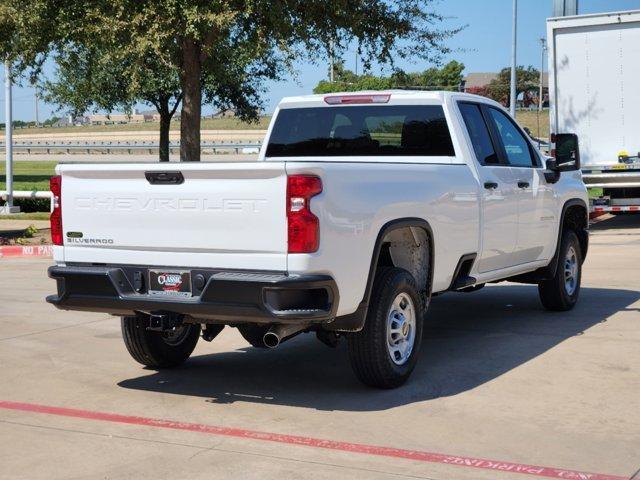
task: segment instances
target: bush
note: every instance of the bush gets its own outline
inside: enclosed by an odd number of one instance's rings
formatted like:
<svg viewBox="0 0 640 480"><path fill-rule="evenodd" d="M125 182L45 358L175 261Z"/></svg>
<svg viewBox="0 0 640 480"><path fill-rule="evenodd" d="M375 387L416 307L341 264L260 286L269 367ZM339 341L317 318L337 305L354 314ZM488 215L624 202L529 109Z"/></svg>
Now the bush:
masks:
<svg viewBox="0 0 640 480"><path fill-rule="evenodd" d="M14 199L14 205L20 207L21 212L27 213L36 212L50 212L50 200L45 198L46 199L38 198L22 198L20 199ZM0 200L0 206L4 206L6 202L5 200Z"/></svg>
<svg viewBox="0 0 640 480"><path fill-rule="evenodd" d="M24 233L24 237L27 238L33 238L36 233L38 233L38 229L32 224L25 229Z"/></svg>

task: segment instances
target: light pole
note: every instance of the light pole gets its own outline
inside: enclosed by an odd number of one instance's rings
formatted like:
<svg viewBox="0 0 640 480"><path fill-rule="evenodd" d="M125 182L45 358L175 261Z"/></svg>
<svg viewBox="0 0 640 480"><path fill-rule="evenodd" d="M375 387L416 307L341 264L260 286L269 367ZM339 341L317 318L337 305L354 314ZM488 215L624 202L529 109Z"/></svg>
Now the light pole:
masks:
<svg viewBox="0 0 640 480"><path fill-rule="evenodd" d="M5 206L0 209L5 213L15 213L19 212L19 208L13 206L13 177L12 138L12 87L10 63L7 61L5 64L5 140L6 162L6 201Z"/></svg>
<svg viewBox="0 0 640 480"><path fill-rule="evenodd" d="M358 50L356 50L355 57L355 75L357 78L358 74Z"/></svg>
<svg viewBox="0 0 640 480"><path fill-rule="evenodd" d="M510 111L511 115L515 117L516 107L516 62L517 40L517 0L513 0L513 28L512 51L511 68L510 91Z"/></svg>
<svg viewBox="0 0 640 480"><path fill-rule="evenodd" d="M35 126L38 127L40 126L39 119L39 106L38 104L39 100L38 89L37 85L33 88L35 88Z"/></svg>
<svg viewBox="0 0 640 480"><path fill-rule="evenodd" d="M546 49L546 38L540 38L541 46L541 63L539 87L539 111L542 111L543 107L543 89L544 67L544 57Z"/></svg>

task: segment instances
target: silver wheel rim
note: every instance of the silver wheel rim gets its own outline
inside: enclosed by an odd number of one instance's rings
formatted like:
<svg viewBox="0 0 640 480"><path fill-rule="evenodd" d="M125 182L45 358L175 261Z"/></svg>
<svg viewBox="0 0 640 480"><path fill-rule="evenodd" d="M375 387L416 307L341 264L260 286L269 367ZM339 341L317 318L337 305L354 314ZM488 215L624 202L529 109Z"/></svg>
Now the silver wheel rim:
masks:
<svg viewBox="0 0 640 480"><path fill-rule="evenodd" d="M578 283L578 263L576 249L571 245L567 251L564 263L564 277L565 289L568 295L572 295L576 290Z"/></svg>
<svg viewBox="0 0 640 480"><path fill-rule="evenodd" d="M163 332L163 341L168 345L173 346L177 346L184 342L188 336L190 332L190 325L184 324L167 332Z"/></svg>
<svg viewBox="0 0 640 480"><path fill-rule="evenodd" d="M387 321L387 342L388 352L391 359L396 365L402 365L406 363L411 355L415 343L416 323L416 316L414 304L410 296L405 293L400 293L395 298L389 310Z"/></svg>

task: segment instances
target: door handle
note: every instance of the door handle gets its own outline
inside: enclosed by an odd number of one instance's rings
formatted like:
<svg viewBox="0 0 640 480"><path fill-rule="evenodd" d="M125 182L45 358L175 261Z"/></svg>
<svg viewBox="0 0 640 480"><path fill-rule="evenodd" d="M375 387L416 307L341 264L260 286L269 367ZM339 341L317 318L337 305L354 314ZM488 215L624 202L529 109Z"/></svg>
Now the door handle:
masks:
<svg viewBox="0 0 640 480"><path fill-rule="evenodd" d="M498 184L495 182L485 182L484 184L484 188L489 190L498 188Z"/></svg>
<svg viewBox="0 0 640 480"><path fill-rule="evenodd" d="M184 179L183 174L179 171L148 171L144 173L147 180L150 184L156 185L158 184L171 185L178 185L184 183Z"/></svg>
<svg viewBox="0 0 640 480"><path fill-rule="evenodd" d="M530 185L530 183L526 181L518 181L517 185L518 185L519 188L524 189L529 187Z"/></svg>

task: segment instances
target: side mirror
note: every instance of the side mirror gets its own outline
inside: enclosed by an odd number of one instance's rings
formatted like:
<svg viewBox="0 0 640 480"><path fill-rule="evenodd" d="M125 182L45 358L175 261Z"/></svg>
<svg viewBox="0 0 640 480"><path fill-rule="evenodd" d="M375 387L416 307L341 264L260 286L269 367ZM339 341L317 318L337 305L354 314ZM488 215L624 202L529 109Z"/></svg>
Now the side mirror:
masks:
<svg viewBox="0 0 640 480"><path fill-rule="evenodd" d="M552 158L548 158L545 162L546 164L546 169L544 172L544 176L546 181L551 184L554 184L558 182L560 178L560 171L557 165L556 160Z"/></svg>
<svg viewBox="0 0 640 480"><path fill-rule="evenodd" d="M551 139L555 144L555 148L552 152L552 155L555 159L551 166L547 161L548 168L559 172L580 170L580 157L578 137L576 134L557 134L552 135Z"/></svg>

